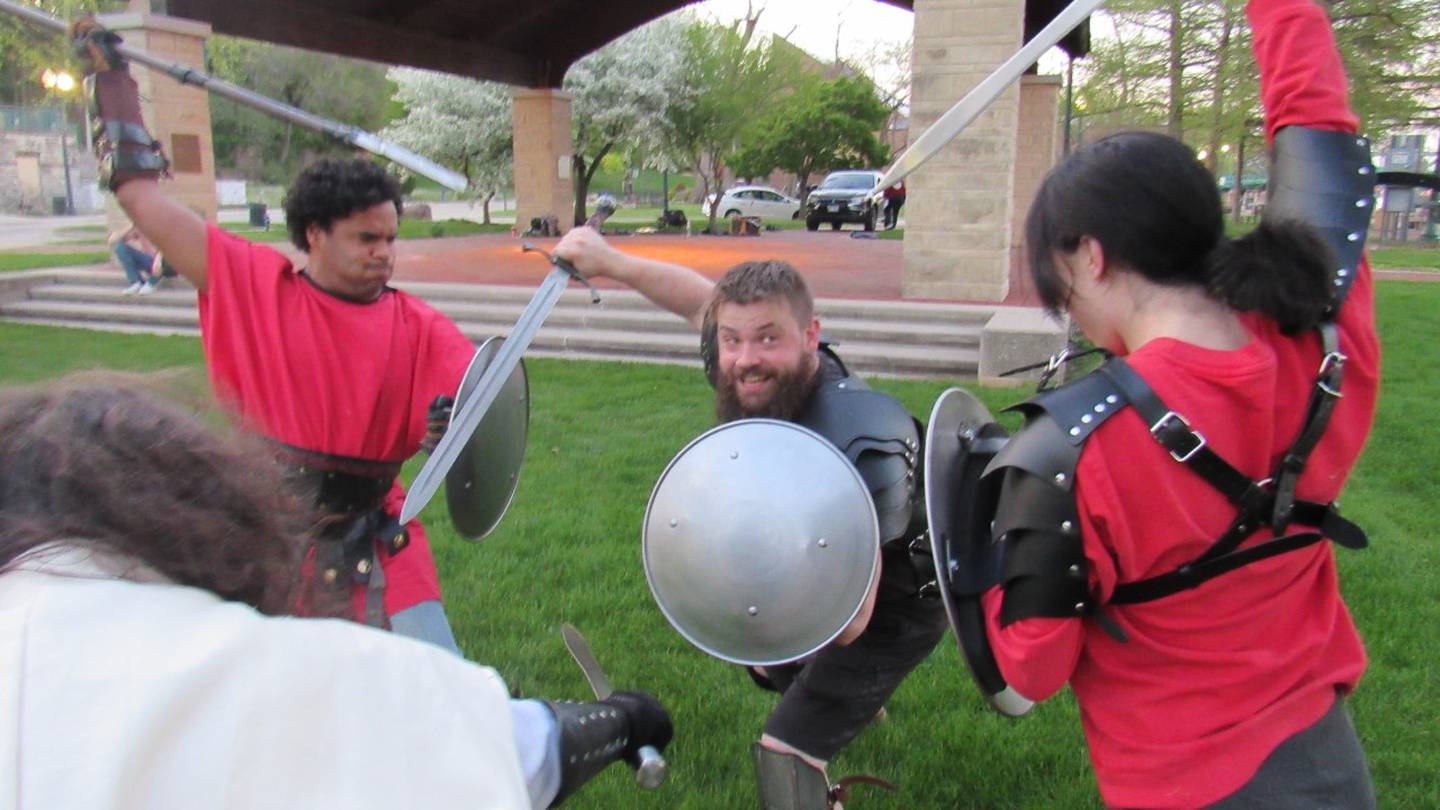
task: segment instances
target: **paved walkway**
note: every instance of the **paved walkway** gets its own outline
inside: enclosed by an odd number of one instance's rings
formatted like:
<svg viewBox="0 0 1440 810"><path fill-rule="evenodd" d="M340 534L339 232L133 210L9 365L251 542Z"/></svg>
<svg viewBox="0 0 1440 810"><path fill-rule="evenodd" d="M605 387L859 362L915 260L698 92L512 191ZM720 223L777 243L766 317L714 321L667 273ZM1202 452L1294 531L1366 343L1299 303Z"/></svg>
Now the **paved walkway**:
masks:
<svg viewBox="0 0 1440 810"><path fill-rule="evenodd" d="M612 236L612 243L628 253L685 264L714 279L734 265L745 260L773 258L786 260L802 270L817 297L883 300L901 299L903 244L900 240L852 238L853 230L836 231L770 230L757 237L644 235ZM403 281L521 285L536 286L549 268L540 256L521 252L521 239L502 234L434 239L414 239L401 242L396 278ZM0 217L0 251L67 237L55 232L59 227L103 223L103 217ZM1393 269L1377 271L1378 278L1440 282L1440 272ZM1021 279L1012 279L1012 291L1005 304L1034 305L1035 299ZM286 243L271 243L300 264L305 257ZM531 239L538 247L552 249L557 239ZM243 219L243 212L226 212L223 220ZM598 287L614 287L613 283L601 280Z"/></svg>

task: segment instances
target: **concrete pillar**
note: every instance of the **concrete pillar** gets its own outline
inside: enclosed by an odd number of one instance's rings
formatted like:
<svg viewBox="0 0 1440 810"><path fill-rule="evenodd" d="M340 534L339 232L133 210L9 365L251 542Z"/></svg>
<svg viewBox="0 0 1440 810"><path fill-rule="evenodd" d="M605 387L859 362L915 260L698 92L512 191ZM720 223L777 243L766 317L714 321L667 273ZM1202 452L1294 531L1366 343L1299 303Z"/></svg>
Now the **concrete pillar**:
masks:
<svg viewBox="0 0 1440 810"><path fill-rule="evenodd" d="M172 181L162 181L170 194L209 221L216 221L218 207L215 192L215 169L208 93L203 89L179 83L168 76L132 62L130 69L139 87L142 114L151 135L161 142L171 163ZM129 12L101 17L104 24L124 37L126 44L146 51L160 58L200 69L204 67L204 45L211 32L208 24L151 13L150 0L132 0ZM119 211L110 197L106 210Z"/></svg>
<svg viewBox="0 0 1440 810"><path fill-rule="evenodd" d="M1058 103L1062 82L1059 75L1026 75L1021 79L1017 150L1013 184L1014 214L1012 221L1009 301L1030 303L1037 301L1026 264L1024 229L1026 215L1045 175L1058 159L1062 148L1058 109Z"/></svg>
<svg viewBox="0 0 1440 810"><path fill-rule="evenodd" d="M531 218L552 214L557 217L562 230L567 231L573 226L574 194L571 176L572 142L572 96L560 90L551 88L517 89L512 92L514 153L513 162L514 185L517 200L516 224L522 231L528 227Z"/></svg>
<svg viewBox="0 0 1440 810"><path fill-rule="evenodd" d="M961 134L908 180L902 295L1001 302L1006 297L1011 263L1014 175L1016 166L1020 87L1011 86ZM1022 44L1024 0L915 0L911 128L916 134L925 130Z"/></svg>

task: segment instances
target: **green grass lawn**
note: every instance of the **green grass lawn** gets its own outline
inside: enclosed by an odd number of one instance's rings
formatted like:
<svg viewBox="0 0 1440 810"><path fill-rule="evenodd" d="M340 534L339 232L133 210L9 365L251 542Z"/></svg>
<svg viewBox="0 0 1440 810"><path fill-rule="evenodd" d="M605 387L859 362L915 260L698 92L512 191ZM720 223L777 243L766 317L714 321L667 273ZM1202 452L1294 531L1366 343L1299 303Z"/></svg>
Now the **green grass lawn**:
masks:
<svg viewBox="0 0 1440 810"><path fill-rule="evenodd" d="M457 635L469 657L496 666L513 689L525 696L586 697L586 683L565 651L557 628L567 620L584 630L617 685L649 689L664 698L677 722L669 782L657 793L639 793L629 772L614 767L566 804L575 808L738 808L756 805L748 748L774 702L737 669L695 651L670 628L651 600L640 559L639 529L651 487L673 454L710 424L711 392L697 371L658 365L528 360L534 408L525 467L514 505L496 533L476 545L455 536L439 499L425 513ZM1351 703L1384 808L1440 808L1440 595L1433 572L1440 568L1440 500L1432 461L1440 452L1440 434L1427 417L1440 395L1440 354L1433 350L1433 314L1440 310L1440 285L1384 281L1378 289L1384 347L1384 387L1371 442L1343 497L1346 514L1368 529L1373 548L1361 553L1338 551L1344 592L1368 645L1371 667ZM984 706L949 636L890 701L888 721L871 727L832 763L832 776L869 772L899 782L900 795L858 788L851 808L1098 808L1074 699L1066 691L1021 720L1004 719ZM0 324L0 383L17 383L96 366L144 371L202 363L198 341ZM947 382L877 381L923 419ZM993 410L1022 396L1013 390L979 389Z"/></svg>
<svg viewBox="0 0 1440 810"><path fill-rule="evenodd" d="M55 267L91 265L107 261L110 255L107 250L94 251L51 253L38 253L0 252L0 272Z"/></svg>
<svg viewBox="0 0 1440 810"><path fill-rule="evenodd" d="M1374 247L1368 252L1373 266L1440 271L1440 245L1433 245L1429 247Z"/></svg>
<svg viewBox="0 0 1440 810"><path fill-rule="evenodd" d="M438 221L428 221L401 219L398 238L405 239L436 238L492 233L508 233L511 226L507 224L497 224L485 225L467 220L453 219ZM289 233L283 224L274 225L269 229L257 228L243 223L221 224L228 231L255 242L289 242Z"/></svg>

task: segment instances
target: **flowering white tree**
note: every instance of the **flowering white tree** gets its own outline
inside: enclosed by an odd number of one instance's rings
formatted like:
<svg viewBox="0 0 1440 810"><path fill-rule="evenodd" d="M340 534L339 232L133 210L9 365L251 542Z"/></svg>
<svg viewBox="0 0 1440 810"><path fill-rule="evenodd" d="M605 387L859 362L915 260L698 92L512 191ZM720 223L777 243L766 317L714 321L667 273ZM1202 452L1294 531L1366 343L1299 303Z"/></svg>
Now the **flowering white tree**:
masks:
<svg viewBox="0 0 1440 810"><path fill-rule="evenodd" d="M408 68L392 68L387 76L399 86L394 97L406 110L406 115L385 128L384 136L464 175L468 182L468 192L473 199L483 203L483 222L490 223L489 205L494 196L511 183L513 158L512 110L510 88L503 84Z"/></svg>
<svg viewBox="0 0 1440 810"><path fill-rule="evenodd" d="M573 108L575 220L579 225L586 218L586 198L592 178L607 154L620 154L629 166L644 165L665 167L665 112L674 95L684 91L679 85L683 77L683 52L679 45L683 38L684 20L664 17L629 33L573 64L564 80L564 89L574 96Z"/></svg>

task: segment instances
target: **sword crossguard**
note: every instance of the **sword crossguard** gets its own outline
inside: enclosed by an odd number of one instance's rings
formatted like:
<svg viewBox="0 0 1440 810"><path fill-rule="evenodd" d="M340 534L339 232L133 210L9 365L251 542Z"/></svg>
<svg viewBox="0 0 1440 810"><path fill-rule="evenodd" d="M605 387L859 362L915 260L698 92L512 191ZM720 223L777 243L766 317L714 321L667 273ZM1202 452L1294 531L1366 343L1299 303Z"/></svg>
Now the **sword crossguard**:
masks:
<svg viewBox="0 0 1440 810"><path fill-rule="evenodd" d="M522 252L537 252L547 259L552 265L562 270L574 280L580 282L590 290L592 304L597 304L601 302L601 297L598 291L584 275L580 273L576 267L566 259L556 256L528 241L522 243Z"/></svg>

